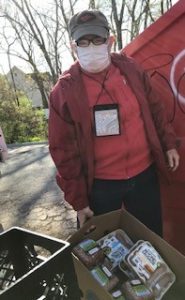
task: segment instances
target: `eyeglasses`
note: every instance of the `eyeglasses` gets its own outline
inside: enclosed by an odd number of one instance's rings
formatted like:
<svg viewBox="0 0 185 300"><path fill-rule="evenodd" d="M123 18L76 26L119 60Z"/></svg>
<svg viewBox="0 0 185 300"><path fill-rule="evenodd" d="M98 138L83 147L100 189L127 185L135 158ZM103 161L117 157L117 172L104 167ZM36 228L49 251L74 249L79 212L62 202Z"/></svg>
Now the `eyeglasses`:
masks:
<svg viewBox="0 0 185 300"><path fill-rule="evenodd" d="M104 44L107 40L107 38L99 37L95 37L91 39L87 39L83 38L76 41L77 46L82 47L88 47L91 42L95 45L97 46L100 45Z"/></svg>

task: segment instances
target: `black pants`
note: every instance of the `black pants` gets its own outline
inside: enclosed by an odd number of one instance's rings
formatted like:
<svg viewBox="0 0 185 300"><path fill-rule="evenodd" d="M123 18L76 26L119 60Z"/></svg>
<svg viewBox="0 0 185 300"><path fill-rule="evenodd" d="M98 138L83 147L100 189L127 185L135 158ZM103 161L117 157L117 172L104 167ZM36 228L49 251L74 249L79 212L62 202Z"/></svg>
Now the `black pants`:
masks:
<svg viewBox="0 0 185 300"><path fill-rule="evenodd" d="M95 215L98 215L119 209L124 205L126 210L133 215L149 228L156 233L162 237L162 224L161 211L160 190L159 181L154 164L144 171L138 175L127 180L109 180L95 179L93 184L90 203L90 206L93 211Z"/></svg>

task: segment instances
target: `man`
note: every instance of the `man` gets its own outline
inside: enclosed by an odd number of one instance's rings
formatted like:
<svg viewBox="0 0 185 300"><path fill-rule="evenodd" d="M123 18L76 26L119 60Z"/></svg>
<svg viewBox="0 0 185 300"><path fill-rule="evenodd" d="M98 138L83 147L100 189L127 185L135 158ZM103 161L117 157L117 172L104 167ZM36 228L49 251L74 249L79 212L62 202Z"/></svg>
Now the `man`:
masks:
<svg viewBox="0 0 185 300"><path fill-rule="evenodd" d="M176 141L174 132L167 120L162 104L156 96L146 75L134 61L122 54L111 53L111 49L114 39L109 32L109 27L106 17L99 11L93 11L85 10L73 16L69 25L72 41L72 46L78 59L61 77L51 92L50 103L49 130L49 144L50 152L58 170L57 179L58 184L64 192L65 198L76 210L80 226L90 217L121 208L123 204L127 210L152 230L162 236L162 229L160 197L159 183L156 168L165 176L168 177L167 163L171 170L175 171L179 164L179 156L176 149Z"/></svg>

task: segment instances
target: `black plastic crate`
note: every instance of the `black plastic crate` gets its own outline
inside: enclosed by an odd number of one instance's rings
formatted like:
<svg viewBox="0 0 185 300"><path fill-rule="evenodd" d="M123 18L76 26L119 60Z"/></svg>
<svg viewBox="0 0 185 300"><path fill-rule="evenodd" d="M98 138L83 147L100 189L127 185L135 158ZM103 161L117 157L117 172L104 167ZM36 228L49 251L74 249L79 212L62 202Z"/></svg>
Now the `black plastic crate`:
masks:
<svg viewBox="0 0 185 300"><path fill-rule="evenodd" d="M80 293L78 288L76 276L73 265L71 253L71 247L69 243L49 236L43 235L24 229L18 227L14 227L0 234L0 299L3 300L45 300L76 300L80 299Z"/></svg>

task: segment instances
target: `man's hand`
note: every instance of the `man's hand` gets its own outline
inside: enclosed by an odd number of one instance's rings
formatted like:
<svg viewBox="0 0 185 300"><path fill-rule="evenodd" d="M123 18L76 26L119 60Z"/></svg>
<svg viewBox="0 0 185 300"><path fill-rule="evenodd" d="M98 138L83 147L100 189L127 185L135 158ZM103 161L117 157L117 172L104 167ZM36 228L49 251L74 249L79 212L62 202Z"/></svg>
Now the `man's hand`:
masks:
<svg viewBox="0 0 185 300"><path fill-rule="evenodd" d="M168 150L166 153L169 167L172 171L174 171L178 168L179 164L179 162L180 158L178 153L176 149L170 149L172 150Z"/></svg>
<svg viewBox="0 0 185 300"><path fill-rule="evenodd" d="M81 228L86 221L91 218L94 214L92 210L88 207L85 208L81 210L77 211L77 216L79 221L80 227Z"/></svg>

